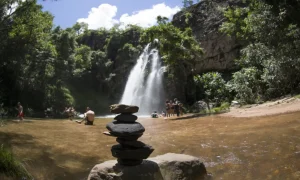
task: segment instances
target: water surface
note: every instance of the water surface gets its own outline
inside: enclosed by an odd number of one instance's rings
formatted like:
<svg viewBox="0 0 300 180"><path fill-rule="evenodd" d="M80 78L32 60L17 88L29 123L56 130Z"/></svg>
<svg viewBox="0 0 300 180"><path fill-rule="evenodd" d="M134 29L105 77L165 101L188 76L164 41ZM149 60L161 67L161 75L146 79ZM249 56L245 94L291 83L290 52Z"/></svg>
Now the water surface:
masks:
<svg viewBox="0 0 300 180"><path fill-rule="evenodd" d="M175 120L153 119L142 118L138 121L145 126L146 131L140 140L153 146L155 150L151 156L155 156L170 152L187 154L199 157L204 161L208 171L213 174L214 179L232 180L233 179L253 179L258 180L275 179L300 179L300 112L274 116L255 118L232 118L213 116ZM0 140L5 146L10 147L19 159L22 159L29 171L39 180L80 180L86 178L91 168L96 164L107 160L114 159L111 155L110 149L112 145L116 143L114 138L102 135L102 131L106 131L105 125L113 119L106 118L104 119L97 119L94 126L90 127L82 125L66 120L57 121L45 120L33 121L22 123L10 123L0 129Z"/></svg>

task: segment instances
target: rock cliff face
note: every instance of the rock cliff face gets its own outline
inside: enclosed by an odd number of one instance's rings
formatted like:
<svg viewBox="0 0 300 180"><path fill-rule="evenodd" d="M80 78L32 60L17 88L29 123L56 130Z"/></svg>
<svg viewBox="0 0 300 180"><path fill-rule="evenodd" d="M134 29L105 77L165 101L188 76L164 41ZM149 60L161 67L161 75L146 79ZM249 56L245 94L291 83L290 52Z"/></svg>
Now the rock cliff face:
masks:
<svg viewBox="0 0 300 180"><path fill-rule="evenodd" d="M189 26L191 27L196 38L199 42L205 53L203 57L199 59L196 68L197 73L200 73L210 71L222 71L233 70L237 69L234 63L234 59L238 57L240 48L242 47L242 43L237 41L237 40L219 32L219 28L222 23L226 20L221 9L230 6L243 6L242 2L238 0L202 0L201 2L194 5L190 7L185 10L181 11L174 15L172 22L175 26L182 28ZM188 12L191 15L188 19L186 22Z"/></svg>

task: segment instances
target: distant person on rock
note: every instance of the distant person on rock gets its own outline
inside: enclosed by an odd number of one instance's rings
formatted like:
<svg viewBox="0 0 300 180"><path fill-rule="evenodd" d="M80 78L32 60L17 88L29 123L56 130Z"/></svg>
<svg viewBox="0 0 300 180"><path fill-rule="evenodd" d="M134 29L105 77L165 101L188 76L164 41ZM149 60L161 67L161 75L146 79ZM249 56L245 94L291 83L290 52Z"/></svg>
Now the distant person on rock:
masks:
<svg viewBox="0 0 300 180"><path fill-rule="evenodd" d="M154 111L151 115L152 118L158 118L158 115L156 111Z"/></svg>
<svg viewBox="0 0 300 180"><path fill-rule="evenodd" d="M84 119L80 121L75 121L80 124L84 121L85 121L85 125L93 125L94 120L95 116L95 115L94 111L90 110L90 109L88 106L86 109L86 113L84 113Z"/></svg>

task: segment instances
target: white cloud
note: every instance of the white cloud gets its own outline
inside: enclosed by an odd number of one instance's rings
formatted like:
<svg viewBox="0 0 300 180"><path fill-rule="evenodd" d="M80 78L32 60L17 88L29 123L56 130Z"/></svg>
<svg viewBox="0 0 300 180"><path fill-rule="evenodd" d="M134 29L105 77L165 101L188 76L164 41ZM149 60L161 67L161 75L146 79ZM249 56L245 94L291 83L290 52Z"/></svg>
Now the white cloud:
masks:
<svg viewBox="0 0 300 180"><path fill-rule="evenodd" d="M102 4L97 8L92 8L89 12L89 14L87 18L81 18L76 21L79 22L84 22L88 24L89 25L89 29L96 29L102 27L109 29L114 26L114 24L118 23L118 21L114 19L113 19L116 15L117 11L117 7L109 4Z"/></svg>
<svg viewBox="0 0 300 180"><path fill-rule="evenodd" d="M151 9L146 9L135 12L133 12L130 16L128 13L121 15L119 19L116 19L115 17L117 13L117 7L109 4L102 4L97 8L93 8L91 9L87 18L81 18L76 21L79 22L84 22L88 24L89 25L89 29L97 29L103 27L107 29L109 29L115 25L116 24L121 24L121 28L125 27L129 24L133 24L138 25L142 27L148 27L152 26L156 24L156 19L158 15L171 19L175 13L179 11L180 7L177 6L172 8L168 6L163 3L159 4L153 5Z"/></svg>

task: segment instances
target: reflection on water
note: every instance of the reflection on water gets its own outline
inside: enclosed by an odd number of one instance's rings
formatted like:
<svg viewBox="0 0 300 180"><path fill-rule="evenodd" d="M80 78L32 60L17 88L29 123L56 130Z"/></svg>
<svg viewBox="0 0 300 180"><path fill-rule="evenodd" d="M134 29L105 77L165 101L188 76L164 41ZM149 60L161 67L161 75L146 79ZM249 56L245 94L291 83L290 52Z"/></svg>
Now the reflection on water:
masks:
<svg viewBox="0 0 300 180"><path fill-rule="evenodd" d="M214 116L195 118L184 120L142 119L138 121L145 126L146 130L141 140L146 143L152 145L155 149L151 156L154 156L170 152L187 154L199 157L204 161L208 171L213 174L214 179L232 180L233 179L253 179L257 180L274 179L300 179L300 112L269 117L257 118L233 118ZM114 138L104 136L101 132L106 131L105 126L111 119L96 120L94 127L88 127L68 121L35 121L31 123L15 124L10 124L4 128L0 128L0 141L12 148L14 153L21 159L27 158L27 168L39 179L50 179L77 180L86 178L90 170L96 163L100 163L106 160L115 159L111 156L110 147L116 143Z"/></svg>

